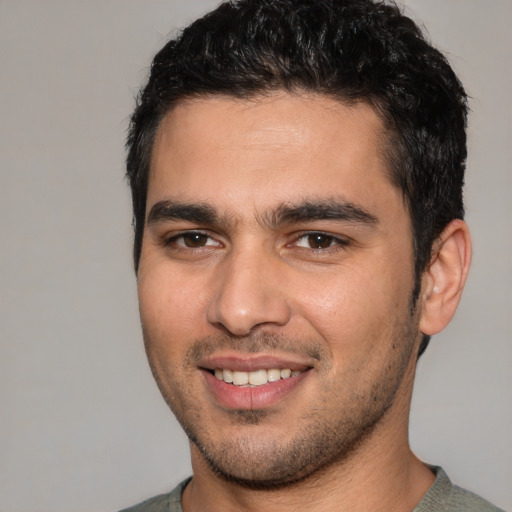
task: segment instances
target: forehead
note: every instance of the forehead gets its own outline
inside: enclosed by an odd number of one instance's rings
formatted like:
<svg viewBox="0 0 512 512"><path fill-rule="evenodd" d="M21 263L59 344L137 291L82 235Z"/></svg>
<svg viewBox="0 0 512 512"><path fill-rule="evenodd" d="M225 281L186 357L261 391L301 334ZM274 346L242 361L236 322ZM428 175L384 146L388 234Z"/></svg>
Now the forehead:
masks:
<svg viewBox="0 0 512 512"><path fill-rule="evenodd" d="M242 100L226 97L210 97L188 100L177 105L164 119L158 129L152 155L148 200L148 207L170 195L181 200L229 204L234 209L252 205L257 208L272 207L272 203L296 202L304 197L318 199L329 196L339 195L371 204L382 192L383 187L400 196L388 177L388 170L381 143L384 132L383 123L372 107L364 103L348 105L322 95L301 95L276 93L268 96Z"/></svg>

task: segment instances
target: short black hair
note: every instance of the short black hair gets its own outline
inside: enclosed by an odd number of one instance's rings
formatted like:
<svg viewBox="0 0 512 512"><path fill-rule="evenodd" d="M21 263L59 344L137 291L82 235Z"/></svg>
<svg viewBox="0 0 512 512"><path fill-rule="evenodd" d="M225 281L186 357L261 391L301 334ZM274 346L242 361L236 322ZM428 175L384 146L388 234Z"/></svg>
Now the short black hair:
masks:
<svg viewBox="0 0 512 512"><path fill-rule="evenodd" d="M134 263L137 271L141 252L151 155L156 132L162 119L177 103L190 98L214 95L248 98L281 90L292 92L312 92L330 96L348 104L365 102L371 105L385 123L384 143L391 181L402 191L412 219L415 265L414 303L419 295L421 276L430 260L433 242L451 220L464 218L462 191L466 156L467 97L462 85L444 56L428 42L416 24L392 2L365 0L234 0L220 4L218 8L194 22L164 46L154 58L148 83L140 92L131 121L127 142L127 176L132 190L134 230ZM426 335L420 348L422 354L429 340Z"/></svg>

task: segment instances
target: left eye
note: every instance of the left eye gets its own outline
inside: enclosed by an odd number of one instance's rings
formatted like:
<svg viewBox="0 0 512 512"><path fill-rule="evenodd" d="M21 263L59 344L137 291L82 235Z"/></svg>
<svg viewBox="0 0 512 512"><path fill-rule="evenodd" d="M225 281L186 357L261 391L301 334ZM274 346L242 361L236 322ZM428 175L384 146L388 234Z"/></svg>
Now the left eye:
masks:
<svg viewBox="0 0 512 512"><path fill-rule="evenodd" d="M175 237L170 241L179 246L183 246L189 248L198 248L208 246L212 246L217 245L213 239L207 235L203 233L197 232L192 232L188 233L184 233Z"/></svg>
<svg viewBox="0 0 512 512"><path fill-rule="evenodd" d="M326 249L335 245L342 244L342 241L330 235L325 234L321 233L311 233L302 236L298 239L296 244L298 247L302 247L312 249Z"/></svg>

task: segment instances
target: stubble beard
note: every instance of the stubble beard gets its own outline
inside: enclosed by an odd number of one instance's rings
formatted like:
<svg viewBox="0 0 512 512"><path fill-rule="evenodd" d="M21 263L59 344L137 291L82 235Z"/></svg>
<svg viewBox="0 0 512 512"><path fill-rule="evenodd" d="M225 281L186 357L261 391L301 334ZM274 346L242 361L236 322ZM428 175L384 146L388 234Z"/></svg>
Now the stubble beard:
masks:
<svg viewBox="0 0 512 512"><path fill-rule="evenodd" d="M332 411L332 398L338 388L343 394L345 383L329 383L318 393L322 398L300 423L289 427L296 430L294 436L286 441L275 439L255 442L251 429L264 429L266 421L271 421L272 414L264 410L241 410L229 412L232 425L247 427L247 434L214 442L209 431L217 429L215 425L205 425L206 421L199 406L194 403L194 392L183 382L174 377L173 372L160 369L151 356L149 335L144 331L144 336L151 369L164 398L188 436L212 471L225 480L251 489L276 489L294 485L314 476L318 476L334 465L343 465L369 438L385 417L392 405L410 361L417 336L417 316L414 311L407 319L395 325L393 339L388 341L392 344L392 355L387 366L382 366L368 389L352 391L349 397L342 395L344 402L341 410ZM260 333L235 342L227 336L197 340L187 353L186 365L194 368L194 361L220 348L237 346L241 352L263 352L278 348L285 351L302 353L319 360L319 372L327 372L329 365L329 354L323 346L307 341L290 340L273 334Z"/></svg>

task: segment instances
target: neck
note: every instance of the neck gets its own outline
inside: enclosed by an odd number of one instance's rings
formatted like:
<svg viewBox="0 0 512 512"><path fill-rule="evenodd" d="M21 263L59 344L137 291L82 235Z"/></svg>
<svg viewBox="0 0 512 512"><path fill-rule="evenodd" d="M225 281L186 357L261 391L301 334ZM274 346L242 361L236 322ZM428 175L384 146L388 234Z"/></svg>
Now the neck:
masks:
<svg viewBox="0 0 512 512"><path fill-rule="evenodd" d="M434 481L434 474L411 452L408 441L408 419L414 369L413 367L403 382L404 388L400 390L393 405L369 437L345 459L298 483L278 489L251 489L225 480L211 470L196 447L191 444L191 452L194 477L183 493L183 508L185 512L245 511L249 512L268 511L283 512L307 509L338 512L356 512L381 511L409 512L417 505Z"/></svg>

